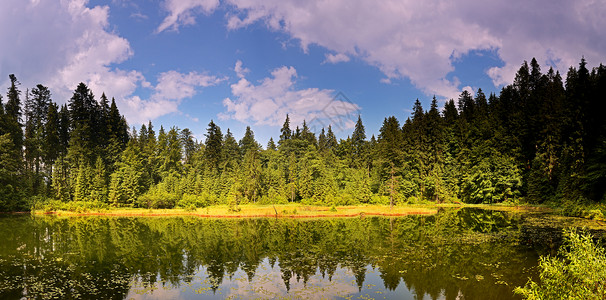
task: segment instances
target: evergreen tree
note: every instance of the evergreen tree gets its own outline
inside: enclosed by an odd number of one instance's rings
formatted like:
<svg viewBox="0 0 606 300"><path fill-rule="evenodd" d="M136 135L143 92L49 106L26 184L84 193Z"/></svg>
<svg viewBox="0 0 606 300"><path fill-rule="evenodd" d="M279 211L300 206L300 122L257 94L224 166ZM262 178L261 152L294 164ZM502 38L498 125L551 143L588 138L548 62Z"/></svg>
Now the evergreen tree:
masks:
<svg viewBox="0 0 606 300"><path fill-rule="evenodd" d="M273 151L277 150L277 148L273 139L273 138L270 137L270 141L269 139L267 146L267 150L273 150Z"/></svg>
<svg viewBox="0 0 606 300"><path fill-rule="evenodd" d="M352 147L352 153L353 157L354 165L359 168L364 168L368 167L368 156L366 136L365 129L360 115L359 115L353 132L351 137Z"/></svg>
<svg viewBox="0 0 606 300"><path fill-rule="evenodd" d="M326 137L326 149L328 149L332 151L335 151L338 145L336 137L333 132L331 126L332 125L329 125L327 130Z"/></svg>
<svg viewBox="0 0 606 300"><path fill-rule="evenodd" d="M58 152L61 157L67 154L67 150L69 146L71 122L70 121L69 111L67 105L63 105L59 113L59 145Z"/></svg>
<svg viewBox="0 0 606 300"><path fill-rule="evenodd" d="M181 143L183 146L184 162L185 164L189 164L192 160L193 155L196 150L196 144L193 137L193 133L187 128L186 128L181 131Z"/></svg>
<svg viewBox="0 0 606 300"><path fill-rule="evenodd" d="M292 133L290 127L290 122L288 114L287 113L285 121L280 131L281 132L279 141L278 142L278 146L282 146L287 140L291 139L292 135Z"/></svg>
<svg viewBox="0 0 606 300"><path fill-rule="evenodd" d="M68 156L73 164L76 165L80 162L89 164L93 163L94 155L97 147L96 143L97 139L94 130L98 111L97 104L92 93L84 83L80 83L74 92L73 97L69 100L70 118L71 124Z"/></svg>
<svg viewBox="0 0 606 300"><path fill-rule="evenodd" d="M218 170L222 159L222 146L223 136L219 127L211 120L208 126L206 136L204 157L206 162L209 167L213 169Z"/></svg>
<svg viewBox="0 0 606 300"><path fill-rule="evenodd" d="M48 109L47 116L47 121L44 127L44 138L42 150L43 154L43 160L44 164L48 166L52 166L60 154L60 122L60 118L57 105L51 102Z"/></svg>
<svg viewBox="0 0 606 300"><path fill-rule="evenodd" d="M247 152L251 151L255 151L255 152L259 151L261 147L257 142L254 137L254 134L250 126L247 126L246 129L245 133L243 137L239 142L239 146L240 152L243 157Z"/></svg>
<svg viewBox="0 0 606 300"><path fill-rule="evenodd" d="M222 152L223 156L222 161L228 165L225 167L233 167L240 163L242 156L238 144L229 128L228 129L222 143L223 144L222 148Z"/></svg>
<svg viewBox="0 0 606 300"><path fill-rule="evenodd" d="M21 157L23 142L21 103L20 96L21 92L18 88L19 83L14 74L10 74L9 77L11 84L8 90L7 97L7 101L4 107L4 124L6 132L9 133L12 139L14 149L19 157Z"/></svg>
<svg viewBox="0 0 606 300"><path fill-rule="evenodd" d="M9 133L6 133L0 136L0 167L0 193L0 211L17 211L27 209L25 202L19 175L21 161L13 144L12 138Z"/></svg>

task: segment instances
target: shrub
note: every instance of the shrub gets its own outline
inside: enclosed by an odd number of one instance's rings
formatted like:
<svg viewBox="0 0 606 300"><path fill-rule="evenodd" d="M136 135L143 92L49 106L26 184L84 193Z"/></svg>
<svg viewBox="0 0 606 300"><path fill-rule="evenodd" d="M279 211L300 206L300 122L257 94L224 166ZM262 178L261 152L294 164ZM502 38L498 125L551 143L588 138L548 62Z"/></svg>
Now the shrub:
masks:
<svg viewBox="0 0 606 300"><path fill-rule="evenodd" d="M158 209L173 208L177 202L177 195L159 191L154 192L149 192L138 197L137 202L138 207Z"/></svg>
<svg viewBox="0 0 606 300"><path fill-rule="evenodd" d="M202 208L210 205L211 200L209 194L197 195L188 194L184 194L177 204L179 207L188 208L186 207Z"/></svg>
<svg viewBox="0 0 606 300"><path fill-rule="evenodd" d="M564 243L559 250L559 257L541 257L539 263L541 284L537 283L531 280L523 287L516 288L514 292L528 299L606 299L606 258L604 249L593 243L591 235L585 232L579 234L573 230L566 230L564 234Z"/></svg>

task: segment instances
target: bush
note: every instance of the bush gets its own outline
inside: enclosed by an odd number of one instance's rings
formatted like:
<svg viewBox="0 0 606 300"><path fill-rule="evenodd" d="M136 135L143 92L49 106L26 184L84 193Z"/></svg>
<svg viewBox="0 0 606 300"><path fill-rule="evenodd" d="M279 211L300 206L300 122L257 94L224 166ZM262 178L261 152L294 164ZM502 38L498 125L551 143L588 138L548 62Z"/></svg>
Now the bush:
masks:
<svg viewBox="0 0 606 300"><path fill-rule="evenodd" d="M149 192L138 197L137 202L137 206L139 207L157 209L174 208L176 204L178 199L177 195L172 194L164 192Z"/></svg>
<svg viewBox="0 0 606 300"><path fill-rule="evenodd" d="M381 195L372 195L370 200L370 204L389 205L390 201L390 200L389 196Z"/></svg>
<svg viewBox="0 0 606 300"><path fill-rule="evenodd" d="M585 232L579 234L573 230L566 230L564 234L564 243L559 250L559 257L541 257L539 263L541 284L537 283L531 280L523 287L516 288L514 292L528 299L606 299L606 257L604 249L593 243L591 235Z"/></svg>
<svg viewBox="0 0 606 300"><path fill-rule="evenodd" d="M206 194L200 195L184 194L177 204L179 207L188 208L186 207L202 208L210 205L211 199L210 200L210 195Z"/></svg>

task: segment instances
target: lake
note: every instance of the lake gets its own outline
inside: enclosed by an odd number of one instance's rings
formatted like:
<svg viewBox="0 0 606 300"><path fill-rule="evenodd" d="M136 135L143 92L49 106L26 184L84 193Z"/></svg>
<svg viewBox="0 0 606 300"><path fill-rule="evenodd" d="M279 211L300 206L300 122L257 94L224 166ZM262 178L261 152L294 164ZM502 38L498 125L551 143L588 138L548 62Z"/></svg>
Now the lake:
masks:
<svg viewBox="0 0 606 300"><path fill-rule="evenodd" d="M36 298L41 299L166 299L273 298L316 299L336 298L357 299L517 299L512 290L538 275L537 262L539 255L555 254L561 243L561 232L564 227L590 225L594 222L562 217L543 212L502 211L464 208L460 209L441 209L435 215L414 215L403 217L372 217L297 219L282 218L214 219L189 216L171 217L103 217L97 216L71 217L12 215L0 215L0 299ZM590 232L601 239L605 236L603 227L595 225Z"/></svg>

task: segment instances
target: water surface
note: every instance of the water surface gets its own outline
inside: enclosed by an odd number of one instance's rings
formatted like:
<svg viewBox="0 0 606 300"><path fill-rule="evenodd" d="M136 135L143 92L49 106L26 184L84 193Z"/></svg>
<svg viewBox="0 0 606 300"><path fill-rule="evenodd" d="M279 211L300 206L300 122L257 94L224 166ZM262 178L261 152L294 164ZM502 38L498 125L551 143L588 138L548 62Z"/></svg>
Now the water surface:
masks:
<svg viewBox="0 0 606 300"><path fill-rule="evenodd" d="M0 216L0 299L38 298L43 299L156 299L277 298L312 299L338 298L361 299L516 299L512 289L537 276L538 255L555 254L560 243L561 229L570 219L558 219L548 214L495 211L463 208L442 210L438 214L429 216L302 219L208 219L193 217L89 217ZM603 231L593 230L598 237Z"/></svg>

